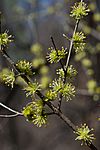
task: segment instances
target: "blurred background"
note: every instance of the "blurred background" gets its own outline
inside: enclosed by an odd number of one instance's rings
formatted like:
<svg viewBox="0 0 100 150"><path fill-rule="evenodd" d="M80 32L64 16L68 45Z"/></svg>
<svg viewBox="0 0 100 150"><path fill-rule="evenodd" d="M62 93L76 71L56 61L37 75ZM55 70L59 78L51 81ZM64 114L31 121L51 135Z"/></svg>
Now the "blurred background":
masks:
<svg viewBox="0 0 100 150"><path fill-rule="evenodd" d="M35 69L36 73L33 78L39 79L40 84L41 82L45 91L50 81L55 78L55 70L61 66L58 64L50 65L46 58L45 58L48 52L49 47L53 46L50 37L53 36L56 44L57 48L61 48L63 46L69 49L69 42L63 37L63 33L67 35L70 39L72 35L75 22L76 21L69 16L71 6L77 1L73 0L0 0L0 10L2 13L2 32L8 30L9 34L13 35L14 39L13 43L11 43L7 49L7 52L12 59L15 63L19 60L24 59L30 61ZM100 0L88 0L84 1L87 2L91 11L88 16L81 20L79 27L79 31L82 30L87 36L86 40L87 44L84 52L80 54L75 55L73 51L71 58L71 64L77 69L78 73L77 77L75 78L74 83L76 86L76 97L72 101L67 103L63 101L62 108L64 114L70 118L76 125L80 125L82 123L87 123L89 127L94 128L94 133L96 137L94 144L100 149L100 121L98 121L100 114ZM60 119L55 116L51 116L48 120L48 123L47 127L38 128L32 124L25 121L25 118L21 117L6 119L0 118L0 149L3 150L69 150L88 150L86 146L81 147L79 142L75 142L75 136L69 127L66 126ZM0 81L0 102L1 102L14 109L21 111L24 106L31 100L26 98L21 86L17 85L12 89L6 86ZM0 53L0 72L4 68L9 68L9 64ZM0 114L8 114L9 112L0 107ZM20 79L17 81L20 82Z"/></svg>

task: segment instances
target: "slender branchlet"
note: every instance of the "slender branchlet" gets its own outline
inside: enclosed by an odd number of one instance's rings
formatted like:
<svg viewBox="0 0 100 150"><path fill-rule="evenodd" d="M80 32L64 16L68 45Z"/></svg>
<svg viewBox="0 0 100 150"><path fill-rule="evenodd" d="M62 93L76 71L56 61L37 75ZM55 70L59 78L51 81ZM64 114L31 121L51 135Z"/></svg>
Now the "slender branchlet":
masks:
<svg viewBox="0 0 100 150"><path fill-rule="evenodd" d="M73 37L76 32L77 32L78 26L80 20L77 20L76 23L73 34L72 38L70 42L69 50L68 55L66 62L64 73L64 83L66 83L66 80L67 72L70 60L71 54L73 47ZM60 111L62 100L62 95L60 95L58 107Z"/></svg>
<svg viewBox="0 0 100 150"><path fill-rule="evenodd" d="M59 55L58 52L55 42L53 37L51 35L51 40L55 50L56 50L57 55ZM65 69L63 64L61 60L59 61L61 65L61 68L62 66L64 73L65 71Z"/></svg>
<svg viewBox="0 0 100 150"><path fill-rule="evenodd" d="M11 115L0 115L0 117L5 118L10 118L19 116L23 116L23 114L22 113L15 110L9 107L8 107L2 103L0 101L0 106L1 106L7 110L12 113L15 113Z"/></svg>

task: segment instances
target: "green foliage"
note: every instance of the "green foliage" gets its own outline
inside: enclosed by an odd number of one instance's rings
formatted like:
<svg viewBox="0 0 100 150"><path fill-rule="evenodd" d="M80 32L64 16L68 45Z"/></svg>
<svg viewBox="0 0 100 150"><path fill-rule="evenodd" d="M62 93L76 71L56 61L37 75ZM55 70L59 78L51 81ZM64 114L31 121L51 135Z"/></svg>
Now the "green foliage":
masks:
<svg viewBox="0 0 100 150"><path fill-rule="evenodd" d="M29 62L25 60L20 60L22 61L18 61L18 63L16 65L18 69L21 73L23 73L27 75L32 75L33 74L32 71L32 63Z"/></svg>
<svg viewBox="0 0 100 150"><path fill-rule="evenodd" d="M1 46L6 46L10 43L12 42L12 35L8 35L8 32L3 32L5 33L1 33L0 36L0 46L3 45Z"/></svg>
<svg viewBox="0 0 100 150"><path fill-rule="evenodd" d="M30 83L27 85L28 86L24 88L24 89L26 93L26 97L31 96L33 96L37 90L40 90L41 85L37 82L33 82L35 83Z"/></svg>
<svg viewBox="0 0 100 150"><path fill-rule="evenodd" d="M89 11L90 11L87 5L83 2L77 2L77 4L76 2L74 6L72 6L72 10L70 16L74 17L76 20L79 20L85 16L87 16Z"/></svg>
<svg viewBox="0 0 100 150"><path fill-rule="evenodd" d="M11 88L13 88L15 80L15 75L13 71L14 70L10 71L9 69L3 69L1 73L0 74L0 78L7 86L11 86Z"/></svg>
<svg viewBox="0 0 100 150"><path fill-rule="evenodd" d="M92 142L95 138L94 139L94 134L89 133L94 130L92 129L94 128L90 129L89 128L86 124L83 125L80 126L82 127L77 127L77 129L74 133L78 136L77 137L75 140L81 140L82 141L81 145L86 144L87 146L87 141L90 145Z"/></svg>
<svg viewBox="0 0 100 150"><path fill-rule="evenodd" d="M47 58L50 63L56 63L60 61L61 59L65 58L66 54L67 54L66 49L65 50L63 46L61 50L56 50L51 47L51 48L48 49L52 51L48 54Z"/></svg>
<svg viewBox="0 0 100 150"><path fill-rule="evenodd" d="M83 32L76 32L73 36L73 40L74 44L73 42L73 48L74 48L76 53L82 52L83 51L86 44L84 41L85 37L86 38Z"/></svg>

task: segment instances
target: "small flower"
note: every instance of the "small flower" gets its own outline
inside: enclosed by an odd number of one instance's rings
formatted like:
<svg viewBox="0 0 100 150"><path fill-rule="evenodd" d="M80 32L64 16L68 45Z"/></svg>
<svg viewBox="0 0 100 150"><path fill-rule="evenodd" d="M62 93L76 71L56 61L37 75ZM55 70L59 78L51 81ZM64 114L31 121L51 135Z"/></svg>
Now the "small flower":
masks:
<svg viewBox="0 0 100 150"><path fill-rule="evenodd" d="M24 89L26 93L26 97L31 96L33 96L37 90L40 90L41 85L39 83L35 82L33 83L29 83L27 87L24 88Z"/></svg>
<svg viewBox="0 0 100 150"><path fill-rule="evenodd" d="M33 104L31 103L29 104L25 107L23 109L22 114L28 119L26 120L32 122L32 121L34 117L34 115Z"/></svg>
<svg viewBox="0 0 100 150"><path fill-rule="evenodd" d="M66 101L72 100L72 97L75 96L75 85L74 87L71 83L68 83L64 84L64 85L61 91L62 95L66 98Z"/></svg>
<svg viewBox="0 0 100 150"><path fill-rule="evenodd" d="M86 38L84 34L85 33L80 32L76 32L73 36L73 48L74 48L76 53L82 52L83 51L86 44L84 41L85 37Z"/></svg>
<svg viewBox="0 0 100 150"><path fill-rule="evenodd" d="M27 75L32 75L33 74L32 71L32 63L29 62L25 60L20 60L22 61L18 61L18 64L17 62L16 66L18 69L18 71L19 69L21 73L25 73Z"/></svg>
<svg viewBox="0 0 100 150"><path fill-rule="evenodd" d="M11 88L13 88L15 80L15 75L12 69L12 71L11 71L7 69L5 70L3 70L0 74L0 76L2 80L7 86L11 86Z"/></svg>
<svg viewBox="0 0 100 150"><path fill-rule="evenodd" d="M57 63L58 62L66 56L66 53L67 55L66 48L65 50L63 46L61 50L56 50L51 47L52 48L48 48L51 50L50 54L48 54L47 58L50 63Z"/></svg>
<svg viewBox="0 0 100 150"><path fill-rule="evenodd" d="M55 79L52 83L51 85L50 83L50 87L52 87L53 91L57 92L61 92L60 91L63 87L63 82L61 78L57 79L58 80Z"/></svg>
<svg viewBox="0 0 100 150"><path fill-rule="evenodd" d="M57 74L58 74L60 78L64 78L64 72L63 68L61 68L57 70Z"/></svg>
<svg viewBox="0 0 100 150"><path fill-rule="evenodd" d="M85 16L87 16L89 11L90 11L87 5L85 4L87 3L82 2L78 2L77 4L76 2L74 6L72 6L72 10L70 16L74 17L77 21L78 20L84 17Z"/></svg>
<svg viewBox="0 0 100 150"><path fill-rule="evenodd" d="M33 101L33 110L34 110L36 114L41 114L43 110L43 105L44 105L42 100L36 100L38 101Z"/></svg>
<svg viewBox="0 0 100 150"><path fill-rule="evenodd" d="M33 123L38 127L42 127L40 126L45 125L47 124L47 116L45 115L42 116L42 115L37 116L36 114L34 121L33 119Z"/></svg>
<svg viewBox="0 0 100 150"><path fill-rule="evenodd" d="M57 93L55 91L49 90L48 92L47 90L46 97L45 101L51 100L55 100L57 97Z"/></svg>
<svg viewBox="0 0 100 150"><path fill-rule="evenodd" d="M0 46L3 45L1 46L6 46L7 45L13 41L12 39L12 35L8 35L8 32L3 32L5 33L0 34Z"/></svg>
<svg viewBox="0 0 100 150"><path fill-rule="evenodd" d="M81 140L82 141L81 145L83 145L85 142L86 146L88 142L90 145L92 142L95 138L94 139L94 134L89 133L94 130L92 129L94 128L90 129L89 128L86 124L83 125L80 126L82 127L77 127L77 129L74 133L78 136L77 137L75 140Z"/></svg>
<svg viewBox="0 0 100 150"><path fill-rule="evenodd" d="M77 74L77 72L76 69L72 66L74 65L70 65L68 68L67 73L67 78L72 79L73 76L74 78Z"/></svg>
<svg viewBox="0 0 100 150"><path fill-rule="evenodd" d="M77 75L77 72L75 68L71 65L70 65L67 70L67 75L65 76L69 79L71 79ZM57 70L57 74L58 74L60 78L64 79L64 70L61 68Z"/></svg>

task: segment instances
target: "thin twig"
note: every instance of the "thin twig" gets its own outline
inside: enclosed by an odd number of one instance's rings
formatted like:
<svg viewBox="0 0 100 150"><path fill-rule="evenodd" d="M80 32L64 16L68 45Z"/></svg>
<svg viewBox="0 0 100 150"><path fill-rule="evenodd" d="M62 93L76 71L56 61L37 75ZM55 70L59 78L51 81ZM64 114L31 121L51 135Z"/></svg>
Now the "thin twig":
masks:
<svg viewBox="0 0 100 150"><path fill-rule="evenodd" d="M23 114L14 114L12 115L0 115L0 118L11 118L21 116L23 116Z"/></svg>
<svg viewBox="0 0 100 150"><path fill-rule="evenodd" d="M55 50L56 50L57 55L58 57L58 51L56 45L54 41L54 39L51 35L51 40ZM65 71L62 61L61 60L59 61L64 72L65 72Z"/></svg>
<svg viewBox="0 0 100 150"><path fill-rule="evenodd" d="M44 115L50 116L51 115L55 115L55 113L53 112L49 112L51 113L45 113Z"/></svg>
<svg viewBox="0 0 100 150"><path fill-rule="evenodd" d="M11 112L19 115L21 115L23 114L7 106L0 102L0 106L1 106Z"/></svg>
<svg viewBox="0 0 100 150"><path fill-rule="evenodd" d="M57 55L58 57L58 51L53 38L51 35L51 40L55 50L56 50Z"/></svg>
<svg viewBox="0 0 100 150"><path fill-rule="evenodd" d="M70 58L73 46L73 41L74 43L73 39L73 35L74 36L78 28L79 22L81 20L77 20L75 26L74 30L71 41L70 40L70 45L67 59L66 63L65 67L66 66L65 80L66 83L66 78L68 66L69 66Z"/></svg>
<svg viewBox="0 0 100 150"><path fill-rule="evenodd" d="M58 109L60 110L61 103L62 99L62 94L60 94L58 104ZM58 53L55 42L54 41L53 37L51 37L52 42L55 50L56 50L58 56ZM60 62L62 68L65 74L65 69L63 65L61 59Z"/></svg>
<svg viewBox="0 0 100 150"><path fill-rule="evenodd" d="M65 85L66 79L67 71L69 64L71 54L73 46L73 37L76 32L78 28L78 25L80 20L77 20L75 25L74 32L73 31L72 39L70 41L70 45L67 59L65 67L66 70L64 72L64 83ZM59 104L58 103L58 108L60 111L62 100L62 95L60 95Z"/></svg>

